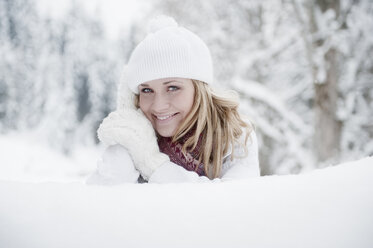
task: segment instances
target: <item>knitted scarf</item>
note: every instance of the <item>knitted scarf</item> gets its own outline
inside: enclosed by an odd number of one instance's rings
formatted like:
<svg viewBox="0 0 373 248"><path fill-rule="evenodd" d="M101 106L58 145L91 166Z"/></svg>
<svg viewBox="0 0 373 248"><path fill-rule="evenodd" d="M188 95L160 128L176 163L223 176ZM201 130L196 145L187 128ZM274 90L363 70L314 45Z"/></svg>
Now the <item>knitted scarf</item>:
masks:
<svg viewBox="0 0 373 248"><path fill-rule="evenodd" d="M183 167L187 170L196 172L200 176L205 176L204 165L198 161L198 154L201 148L202 134L199 138L196 148L192 151L187 151L185 157L182 151L182 147L185 142L189 138L193 135L193 131L190 131L179 140L174 143L172 141L172 137L164 137L158 136L158 143L160 151L168 155L171 161L176 164Z"/></svg>

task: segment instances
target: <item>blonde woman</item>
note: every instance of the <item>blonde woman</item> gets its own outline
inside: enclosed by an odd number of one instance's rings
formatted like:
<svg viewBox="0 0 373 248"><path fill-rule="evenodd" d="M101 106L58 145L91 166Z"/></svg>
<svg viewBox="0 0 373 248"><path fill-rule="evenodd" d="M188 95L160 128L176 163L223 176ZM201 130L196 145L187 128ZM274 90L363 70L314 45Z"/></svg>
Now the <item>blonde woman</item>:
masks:
<svg viewBox="0 0 373 248"><path fill-rule="evenodd" d="M108 146L98 164L98 170L88 179L88 183L105 183L144 182L156 183L179 182L202 182L249 178L259 176L258 147L255 133L252 126L243 120L237 110L239 104L235 93L217 94L211 87L213 75L212 61L209 49L201 39L190 31L180 26L170 17L161 16L150 22L148 35L134 50L124 71L118 93L118 108L103 120L98 131L98 138Z"/></svg>

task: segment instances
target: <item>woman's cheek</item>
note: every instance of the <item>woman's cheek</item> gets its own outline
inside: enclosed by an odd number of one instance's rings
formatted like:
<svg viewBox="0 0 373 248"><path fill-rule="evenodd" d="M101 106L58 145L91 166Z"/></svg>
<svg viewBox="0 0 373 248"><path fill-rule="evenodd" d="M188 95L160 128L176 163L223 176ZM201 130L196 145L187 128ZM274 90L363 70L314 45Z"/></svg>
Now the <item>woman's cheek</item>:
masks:
<svg viewBox="0 0 373 248"><path fill-rule="evenodd" d="M150 104L148 104L149 100L148 98L146 95L140 94L139 99L139 105L141 109L146 109L146 106Z"/></svg>
<svg viewBox="0 0 373 248"><path fill-rule="evenodd" d="M149 121L153 124L153 121L150 109L150 104L147 104L147 103L143 101L144 102L140 103L140 109L141 109L143 113Z"/></svg>
<svg viewBox="0 0 373 248"><path fill-rule="evenodd" d="M145 115L147 115L148 110L148 106L147 108L148 105L147 102L144 98L140 96L139 101L139 106L142 111L144 114Z"/></svg>

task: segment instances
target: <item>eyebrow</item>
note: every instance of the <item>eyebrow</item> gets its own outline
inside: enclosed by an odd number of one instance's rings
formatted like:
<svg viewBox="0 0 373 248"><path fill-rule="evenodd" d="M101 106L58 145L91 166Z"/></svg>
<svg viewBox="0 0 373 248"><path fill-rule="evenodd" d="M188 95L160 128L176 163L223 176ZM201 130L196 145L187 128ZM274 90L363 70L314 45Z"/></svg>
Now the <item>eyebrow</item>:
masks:
<svg viewBox="0 0 373 248"><path fill-rule="evenodd" d="M163 85L166 85L170 83L176 83L174 82L178 83L182 83L182 82L174 80L170 80L172 81L164 82ZM140 86L147 87L149 87L149 85L144 83L142 84L140 84Z"/></svg>

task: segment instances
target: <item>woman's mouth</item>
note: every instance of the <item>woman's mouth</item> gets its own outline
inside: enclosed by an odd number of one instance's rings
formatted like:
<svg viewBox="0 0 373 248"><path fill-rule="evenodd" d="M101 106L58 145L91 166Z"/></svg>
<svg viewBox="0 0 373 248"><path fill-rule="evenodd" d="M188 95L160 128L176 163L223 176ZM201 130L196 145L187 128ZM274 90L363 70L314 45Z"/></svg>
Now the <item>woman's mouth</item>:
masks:
<svg viewBox="0 0 373 248"><path fill-rule="evenodd" d="M162 122L160 123L166 122L172 119L173 119L174 116L178 114L179 113L173 113L175 114L163 115L153 115L157 121Z"/></svg>

